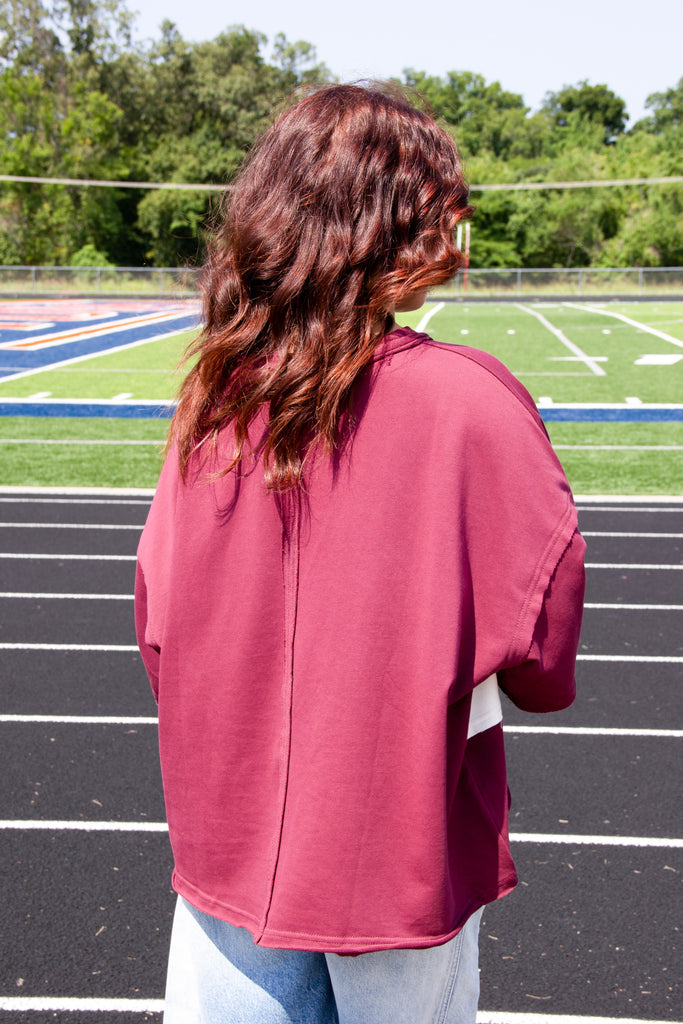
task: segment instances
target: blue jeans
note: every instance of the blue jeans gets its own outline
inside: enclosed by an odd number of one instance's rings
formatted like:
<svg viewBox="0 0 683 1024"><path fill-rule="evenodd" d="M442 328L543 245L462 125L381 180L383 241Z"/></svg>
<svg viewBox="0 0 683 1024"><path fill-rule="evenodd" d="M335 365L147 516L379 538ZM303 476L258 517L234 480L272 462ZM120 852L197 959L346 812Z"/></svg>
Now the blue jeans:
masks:
<svg viewBox="0 0 683 1024"><path fill-rule="evenodd" d="M456 937L442 945L424 949L384 950L347 958L336 954L274 949L256 946L250 933L206 914L179 897L174 920L168 971L164 1024L382 1024L474 1024L479 994L478 959L478 934L481 910L475 913Z"/></svg>

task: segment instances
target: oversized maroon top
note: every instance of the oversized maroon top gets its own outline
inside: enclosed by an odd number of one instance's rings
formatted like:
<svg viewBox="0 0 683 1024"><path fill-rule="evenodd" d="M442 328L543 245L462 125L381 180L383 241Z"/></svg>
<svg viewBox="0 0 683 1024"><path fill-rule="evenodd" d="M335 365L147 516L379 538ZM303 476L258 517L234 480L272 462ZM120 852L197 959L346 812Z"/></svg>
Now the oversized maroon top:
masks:
<svg viewBox="0 0 683 1024"><path fill-rule="evenodd" d="M523 709L548 712L571 704L583 592L583 549L570 490L535 407L522 385L493 357L400 328L385 337L356 387L353 438L337 456L312 461L305 490L276 497L265 491L262 466L252 462L216 480L194 470L181 482L174 452L164 466L139 549L135 613L141 650L159 707L160 753L177 891L201 910L249 930L265 946L344 952L436 945L452 937L476 908L508 892L517 883L507 837L508 798L501 724L468 737L472 688L497 672L500 687ZM216 466L230 458L233 438L226 430Z"/></svg>

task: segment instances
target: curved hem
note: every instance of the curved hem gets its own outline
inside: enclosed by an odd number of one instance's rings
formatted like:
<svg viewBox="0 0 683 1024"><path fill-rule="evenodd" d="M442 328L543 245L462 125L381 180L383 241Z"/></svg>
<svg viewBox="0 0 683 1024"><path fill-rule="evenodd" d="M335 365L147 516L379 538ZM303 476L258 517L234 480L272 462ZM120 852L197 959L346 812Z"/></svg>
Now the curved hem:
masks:
<svg viewBox="0 0 683 1024"><path fill-rule="evenodd" d="M435 935L368 936L364 935L342 936L315 934L266 928L261 930L259 920L253 915L209 896L194 886L174 871L172 881L173 888L177 893L202 912L226 921L233 926L246 928L254 937L255 944L268 948L343 954L359 954L390 949L409 949L428 948L441 945L451 940L464 926L467 920L480 908L509 894L519 884L516 871L501 879L495 892L484 897L474 896L458 925L446 932Z"/></svg>

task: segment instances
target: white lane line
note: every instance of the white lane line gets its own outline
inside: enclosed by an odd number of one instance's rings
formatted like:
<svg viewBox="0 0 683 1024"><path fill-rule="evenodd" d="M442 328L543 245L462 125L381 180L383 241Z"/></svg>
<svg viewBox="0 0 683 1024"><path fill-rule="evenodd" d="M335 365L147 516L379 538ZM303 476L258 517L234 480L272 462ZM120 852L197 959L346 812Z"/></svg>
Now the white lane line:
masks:
<svg viewBox="0 0 683 1024"><path fill-rule="evenodd" d="M90 998L56 996L52 997L0 997L0 1010L14 1012L27 1012L31 1011L61 1013L111 1013L115 1012L155 1014L163 1013L165 1003L163 999ZM599 1016L589 1016L509 1012L502 1011L477 1011L476 1024L672 1024L672 1021L626 1018L614 1018Z"/></svg>
<svg viewBox="0 0 683 1024"><path fill-rule="evenodd" d="M683 533L645 532L627 532L605 531L586 531L582 530L581 532L584 537L604 537L627 538L641 538L654 539L658 538L673 539L679 539L683 538Z"/></svg>
<svg viewBox="0 0 683 1024"><path fill-rule="evenodd" d="M661 729L604 727L585 727L514 725L504 725L504 732L537 735L545 734L579 736L617 736L640 737L683 738L683 729Z"/></svg>
<svg viewBox="0 0 683 1024"><path fill-rule="evenodd" d="M683 565L667 564L652 564L630 563L585 563L586 569L634 570L683 570Z"/></svg>
<svg viewBox="0 0 683 1024"><path fill-rule="evenodd" d="M138 652L138 645L64 644L42 643L19 643L1 642L0 650L85 651L116 652ZM630 662L651 663L683 663L683 656L658 656L578 654L576 660L581 661Z"/></svg>
<svg viewBox="0 0 683 1024"><path fill-rule="evenodd" d="M154 832L168 832L167 822L129 821L51 820L32 819L16 820L0 820L0 830L85 831Z"/></svg>
<svg viewBox="0 0 683 1024"><path fill-rule="evenodd" d="M425 331L432 317L445 308L445 302L439 302L431 309L425 313L419 322L415 330L418 333Z"/></svg>
<svg viewBox="0 0 683 1024"><path fill-rule="evenodd" d="M661 339L683 348L683 340L679 339L646 324L635 320L622 314L609 310L567 302L562 304L568 307L615 318L624 322L629 325L634 327L641 331L651 334Z"/></svg>
<svg viewBox="0 0 683 1024"><path fill-rule="evenodd" d="M41 650L46 651L50 650L73 651L127 652L136 652L140 649L135 645L109 645L87 644L62 644L40 643L16 643L2 642L0 645L0 650Z"/></svg>
<svg viewBox="0 0 683 1024"><path fill-rule="evenodd" d="M71 554L37 553L0 552L0 559L43 560L74 560L97 561L136 561L136 555L111 555Z"/></svg>
<svg viewBox="0 0 683 1024"><path fill-rule="evenodd" d="M563 344L596 375L605 376L606 372L600 364L600 363L585 353L574 343L568 339L560 329L556 327L539 312L521 304L514 304L521 310L535 317Z"/></svg>
<svg viewBox="0 0 683 1024"><path fill-rule="evenodd" d="M104 524L82 523L36 522L20 522L0 521L0 528L53 529L123 530L133 530L142 531L144 525L136 524ZM639 532L618 532L598 531L588 532L582 531L583 536L596 536L633 538L637 537L679 539L683 537L683 533Z"/></svg>
<svg viewBox="0 0 683 1024"><path fill-rule="evenodd" d="M683 838L673 838L595 835L575 835L532 833L510 833L510 842L557 843L575 845L596 845L650 847L683 848Z"/></svg>
<svg viewBox="0 0 683 1024"><path fill-rule="evenodd" d="M34 599L81 600L133 600L134 594L108 594L86 593L63 593L41 592L0 592L0 599Z"/></svg>
<svg viewBox="0 0 683 1024"><path fill-rule="evenodd" d="M151 489L139 489L134 492L140 496L136 498L56 497L42 497L36 496L36 492L45 493L51 490L50 488L28 488L24 489L17 487L0 488L0 503L37 504L68 504L81 505L85 504L100 505L130 505L142 508L148 507L155 491ZM74 489L74 493L86 493L90 490L103 490L95 488L91 489ZM57 491L61 494L69 491L68 487ZM17 492L21 492L21 497Z"/></svg>
<svg viewBox="0 0 683 1024"><path fill-rule="evenodd" d="M597 736L613 736L675 738L683 738L683 729L663 729L600 727L578 727L534 725L504 725L505 733L542 735ZM99 716L77 715L43 715L1 714L0 719L1 724L40 724L95 725L158 726L157 716Z"/></svg>
<svg viewBox="0 0 683 1024"><path fill-rule="evenodd" d="M581 502L576 501L576 507L577 511L585 513L589 512L628 513L632 512L645 514L649 515L657 513L673 513L680 514L683 510L683 506L670 506L648 507L624 505L618 506L592 505L585 503L585 499Z"/></svg>
<svg viewBox="0 0 683 1024"><path fill-rule="evenodd" d="M477 1011L476 1024L667 1024L662 1020L653 1020L626 1018L621 1017L617 1018L598 1016L589 1016L554 1014L539 1014L519 1012L500 1011ZM677 1022L670 1022L670 1024L677 1024Z"/></svg>
<svg viewBox="0 0 683 1024"><path fill-rule="evenodd" d="M73 831L146 832L168 832L167 822L127 821L44 820L40 819L14 819L12 820L0 820L0 830ZM542 833L510 833L510 842L529 843L552 843L570 845L598 845L675 848L683 848L683 838L656 837L558 834Z"/></svg>
<svg viewBox="0 0 683 1024"><path fill-rule="evenodd" d="M579 661L621 662L652 663L661 663L676 664L683 663L683 656L660 656L616 655L594 654L578 654L575 660Z"/></svg>
<svg viewBox="0 0 683 1024"><path fill-rule="evenodd" d="M0 718L0 723L11 724L31 723L38 724L60 724L115 725L158 725L158 717L113 716L55 715L22 715L2 714Z"/></svg>
<svg viewBox="0 0 683 1024"><path fill-rule="evenodd" d="M81 1013L86 1012L95 1013L99 1012L110 1013L162 1013L164 1009L164 999L93 998L61 997L0 997L0 1010L14 1012L26 1012ZM621 1024L629 1024L622 1021Z"/></svg>
<svg viewBox="0 0 683 1024"><path fill-rule="evenodd" d="M136 524L102 524L80 523L23 522L10 522L0 521L0 528L54 529L78 529L101 530L136 530L142 532L143 526Z"/></svg>
<svg viewBox="0 0 683 1024"><path fill-rule="evenodd" d="M650 611L683 611L683 605L651 604L608 603L596 603L584 602L584 609L599 610L627 610Z"/></svg>
<svg viewBox="0 0 683 1024"><path fill-rule="evenodd" d="M644 496L632 495L624 496L604 495L575 495L575 502L578 509L585 511L627 512L634 511L647 513L672 512L683 512L683 497L671 495L648 495L645 500ZM667 507L664 503L677 501L679 504ZM644 500L653 504L643 504ZM636 502L641 504L630 504Z"/></svg>
<svg viewBox="0 0 683 1024"><path fill-rule="evenodd" d="M103 561L136 561L136 555L104 555L76 554L32 553L0 552L0 559L53 560L80 560ZM664 564L608 563L586 563L585 569L605 569L628 570L632 569L653 570L683 570L683 565Z"/></svg>

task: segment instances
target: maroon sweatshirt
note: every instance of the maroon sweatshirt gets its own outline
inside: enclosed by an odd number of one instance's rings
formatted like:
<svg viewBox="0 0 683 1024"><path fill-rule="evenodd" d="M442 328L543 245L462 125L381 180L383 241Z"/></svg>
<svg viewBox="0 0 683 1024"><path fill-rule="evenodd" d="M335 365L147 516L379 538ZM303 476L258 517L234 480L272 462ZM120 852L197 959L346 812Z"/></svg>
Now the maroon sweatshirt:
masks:
<svg viewBox="0 0 683 1024"><path fill-rule="evenodd" d="M507 834L508 795L501 724L495 724L468 738L472 690L492 674L518 707L549 712L571 704L583 595L583 551L571 492L533 402L521 384L495 358L472 349L440 344L405 327L386 335L356 386L353 437L337 455L312 459L305 489L277 497L265 491L262 466L254 459L222 478L208 477L232 456L232 431L221 436L215 463L181 481L173 451L164 466L137 555L136 618L141 651L158 704L161 761L177 891L203 911L249 929L264 946L355 953L385 948L434 946L453 936L476 908L509 892L517 882Z"/></svg>

